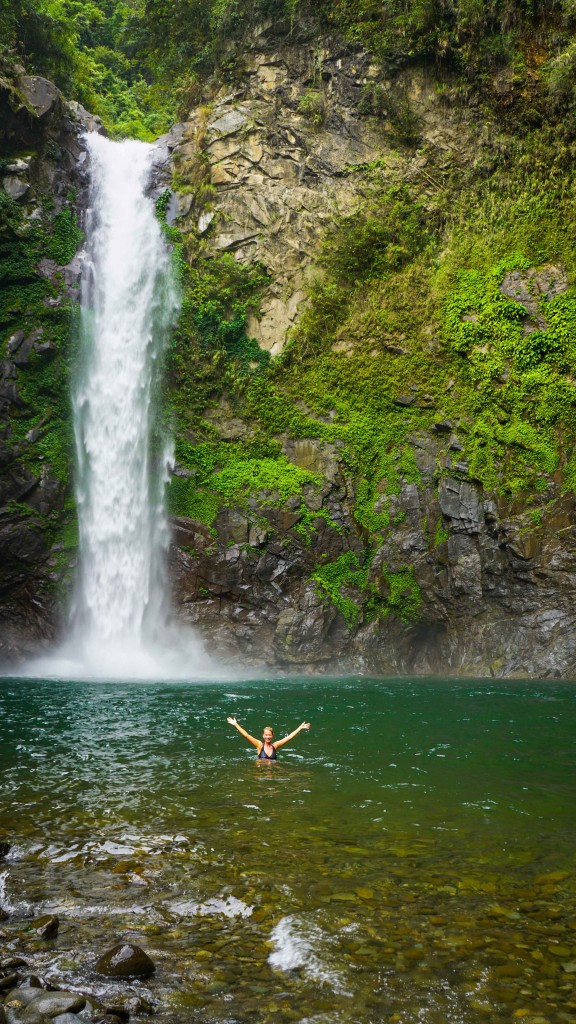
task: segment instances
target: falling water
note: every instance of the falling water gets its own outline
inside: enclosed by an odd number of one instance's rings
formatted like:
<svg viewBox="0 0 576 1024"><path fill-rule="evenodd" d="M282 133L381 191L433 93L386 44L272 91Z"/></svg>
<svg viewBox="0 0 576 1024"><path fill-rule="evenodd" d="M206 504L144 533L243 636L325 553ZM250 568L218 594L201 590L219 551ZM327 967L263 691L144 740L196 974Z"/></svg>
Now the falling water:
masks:
<svg viewBox="0 0 576 1024"><path fill-rule="evenodd" d="M207 661L193 635L170 632L164 569L169 537L163 496L171 459L170 447L160 428L158 398L164 346L177 310L177 291L170 270L170 257L153 205L146 192L156 152L154 146L133 141L113 142L95 133L86 139L91 168L91 200L87 220L82 286L81 349L72 398L77 460L76 489L79 530L79 564L72 612L71 635L55 671L72 675L110 677L200 676L207 671Z"/></svg>
<svg viewBox="0 0 576 1024"><path fill-rule="evenodd" d="M87 139L92 168L92 202L87 225L87 247L82 290L82 338L85 360L74 389L73 404L78 468L76 485L80 540L80 565L74 617L83 634L100 641L140 642L149 631L162 625L163 609L162 563L168 535L162 500L162 452L159 445L155 392L165 336L176 310L176 294L171 279L168 254L152 204L145 194L155 147L136 142L114 143L96 134Z"/></svg>

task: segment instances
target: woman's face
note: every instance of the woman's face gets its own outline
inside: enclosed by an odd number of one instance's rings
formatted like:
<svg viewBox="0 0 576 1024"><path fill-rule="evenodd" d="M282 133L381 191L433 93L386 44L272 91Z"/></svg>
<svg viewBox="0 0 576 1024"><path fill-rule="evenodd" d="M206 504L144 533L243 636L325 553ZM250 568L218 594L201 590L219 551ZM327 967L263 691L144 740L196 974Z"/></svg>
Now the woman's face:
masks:
<svg viewBox="0 0 576 1024"><path fill-rule="evenodd" d="M265 743L269 744L273 744L274 735L273 730L269 728L265 728L263 731L263 739Z"/></svg>

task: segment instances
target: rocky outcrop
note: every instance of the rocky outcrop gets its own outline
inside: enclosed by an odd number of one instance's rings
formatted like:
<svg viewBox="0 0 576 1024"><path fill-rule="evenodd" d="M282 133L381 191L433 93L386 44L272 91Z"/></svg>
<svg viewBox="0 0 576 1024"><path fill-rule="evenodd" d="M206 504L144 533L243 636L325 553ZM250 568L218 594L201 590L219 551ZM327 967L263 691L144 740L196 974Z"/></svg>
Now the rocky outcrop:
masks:
<svg viewBox="0 0 576 1024"><path fill-rule="evenodd" d="M298 532L304 514L296 498L282 509L255 505L251 512L232 509L220 512L212 530L188 520L175 521L172 569L182 618L209 634L214 648L225 656L241 656L244 662L318 671L362 671L378 674L425 674L576 677L576 507L573 497L562 496L552 482L544 498L549 516L536 526L527 511L489 498L456 462L446 474L449 447L457 438L428 435L411 439L423 479L420 485L405 483L390 502L390 526L370 563L368 579L364 588L344 583L340 593L358 604L358 619L351 624L312 577L319 564L333 562L347 552L363 553L366 540L354 519L354 496L338 478L338 460L331 461L332 483L325 474L323 510L330 516L311 521L309 532ZM389 578L411 566L422 603L413 621L404 621L402 603L393 608L387 601ZM369 602L376 592L381 603Z"/></svg>
<svg viewBox="0 0 576 1024"><path fill-rule="evenodd" d="M249 662L309 671L357 670L378 673L576 676L575 589L576 507L553 476L531 510L482 490L463 455L466 424L439 416L430 428L407 437L421 482L402 481L395 493L383 492L373 511L388 513L388 526L371 536L356 514L358 497L338 446L310 438L275 437L291 462L319 475L319 485L281 504L274 495L254 495L247 506L222 509L211 527L181 517L175 521L172 572L179 615L209 635L216 650ZM235 89L222 90L180 126L172 149L177 190L172 208L175 224L201 238L208 253L230 252L239 263L263 265L271 280L259 312L249 321L248 330L272 354L279 353L304 310L323 235L337 214L351 214L370 190L370 164L377 163L383 179L417 182L424 199L438 190L438 178L464 173L481 157L489 119L471 124L468 110L449 104L428 71L413 68L388 79L367 54L341 45L326 50L310 39L280 40L270 24L256 33ZM540 303L567 290L566 275L561 267L506 273L500 292L525 307L524 332L546 328ZM253 426L224 401L206 411L206 418L221 440L240 441L252 437ZM400 407L434 408L434 399L407 385L393 400ZM331 590L318 579L320 566L341 564L342 576ZM355 338L347 335L338 340L332 350L345 356L354 351ZM365 116L375 95L383 106L377 121ZM389 352L404 355L401 338L390 338ZM398 146L399 136L410 129L411 146Z"/></svg>
<svg viewBox="0 0 576 1024"><path fill-rule="evenodd" d="M445 167L471 162L473 149L465 144L471 130L461 115L450 111L441 102L432 77L420 69L405 73L400 82L387 78L367 53L339 44L327 49L315 39L277 37L272 23L259 27L244 58L241 82L233 91L221 89L210 105L193 110L188 121L179 126L180 139L172 149L177 188L172 214L182 231L196 231L207 240L209 252L230 252L239 263L256 263L266 269L271 281L258 313L251 318L247 329L263 348L277 356L305 307L309 286L319 272L316 265L321 237L337 216L352 214L369 189L369 169L374 160L395 181L400 170L405 180L426 175L427 156L420 152L400 155L394 110L403 106L409 109L422 143L441 153ZM365 116L374 88L387 97L389 114L376 120ZM199 179L213 186L210 201L206 207L206 191L194 190ZM481 144L476 128L475 149ZM178 193L179 181L187 188Z"/></svg>

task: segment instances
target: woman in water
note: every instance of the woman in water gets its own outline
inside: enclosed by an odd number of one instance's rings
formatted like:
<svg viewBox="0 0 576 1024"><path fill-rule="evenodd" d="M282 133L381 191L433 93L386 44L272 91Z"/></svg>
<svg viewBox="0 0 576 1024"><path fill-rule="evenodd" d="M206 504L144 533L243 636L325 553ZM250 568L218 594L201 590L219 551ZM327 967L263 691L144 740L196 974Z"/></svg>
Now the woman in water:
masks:
<svg viewBox="0 0 576 1024"><path fill-rule="evenodd" d="M253 745L258 748L258 759L270 761L277 759L277 749L290 741L302 730L310 730L310 723L304 722L291 733L279 741L274 741L274 733L272 728L266 726L263 730L263 739L259 740L249 734L237 721L234 717L228 717L227 722L232 725Z"/></svg>

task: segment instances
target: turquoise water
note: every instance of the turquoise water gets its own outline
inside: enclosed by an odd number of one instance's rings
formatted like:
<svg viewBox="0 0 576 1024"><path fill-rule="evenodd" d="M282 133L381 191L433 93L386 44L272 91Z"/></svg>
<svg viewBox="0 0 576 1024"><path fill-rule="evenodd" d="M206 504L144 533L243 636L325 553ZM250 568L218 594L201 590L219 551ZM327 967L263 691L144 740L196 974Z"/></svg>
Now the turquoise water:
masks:
<svg viewBox="0 0 576 1024"><path fill-rule="evenodd" d="M158 964L154 980L131 987L148 994L161 1020L210 1022L277 1020L315 1022L469 1022L519 1019L535 1024L576 1020L576 844L575 839L576 687L558 682L385 681L310 679L211 684L45 682L7 679L0 683L0 831L15 847L0 869L4 906L11 910L3 942L18 941L53 980L102 992L105 985L90 969L97 955L122 937L140 943ZM306 719L313 727L280 752L278 764L255 764L253 750L225 721L232 714L255 736L269 723L279 737ZM62 922L57 939L42 944L25 933L30 914L57 912Z"/></svg>

